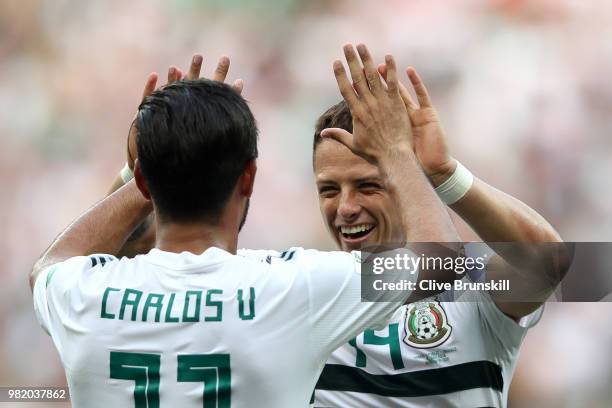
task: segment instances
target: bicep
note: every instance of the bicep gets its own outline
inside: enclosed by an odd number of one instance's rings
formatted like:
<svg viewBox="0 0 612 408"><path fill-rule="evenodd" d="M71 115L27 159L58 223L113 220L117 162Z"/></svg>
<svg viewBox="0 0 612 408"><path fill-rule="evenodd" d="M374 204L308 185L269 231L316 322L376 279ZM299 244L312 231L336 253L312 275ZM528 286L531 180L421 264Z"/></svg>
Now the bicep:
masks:
<svg viewBox="0 0 612 408"><path fill-rule="evenodd" d="M487 281L494 281L507 280L509 284L509 288L506 292L500 293L490 293L496 307L503 313L512 319L517 322L523 317L532 313L540 307L550 295L554 289L541 279L531 274L527 275L521 272L507 262L500 255L494 255L488 263L487 268L486 277Z"/></svg>

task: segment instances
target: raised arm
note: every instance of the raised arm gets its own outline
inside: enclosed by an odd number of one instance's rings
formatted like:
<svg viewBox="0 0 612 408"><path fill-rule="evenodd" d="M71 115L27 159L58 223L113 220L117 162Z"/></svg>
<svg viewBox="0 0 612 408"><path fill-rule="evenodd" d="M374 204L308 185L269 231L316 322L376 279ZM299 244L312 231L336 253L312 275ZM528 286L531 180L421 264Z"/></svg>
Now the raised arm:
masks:
<svg viewBox="0 0 612 408"><path fill-rule="evenodd" d="M541 243L558 243L562 242L558 233L541 215L519 200L493 187L474 176L473 181L463 196L449 206L468 223L484 242ZM424 83L414 68L407 68L407 74L416 94L418 103L414 102L406 88L400 83L400 93L411 118L415 153L425 173L434 187L438 187L447 181L457 170L458 161L450 155L444 131ZM494 247L500 257L492 258L489 269L496 278L509 278L517 282L519 275L524 282L531 282L540 289L544 287L538 294L538 298L543 299L553 291L563 274L564 264L568 257L560 253L561 262L553 265L552 259L563 246L536 246L530 247L526 245L498 245ZM519 318L531 312L541 305L543 300L532 302L496 302L501 310L512 317ZM387 69L381 64L378 71L385 77Z"/></svg>

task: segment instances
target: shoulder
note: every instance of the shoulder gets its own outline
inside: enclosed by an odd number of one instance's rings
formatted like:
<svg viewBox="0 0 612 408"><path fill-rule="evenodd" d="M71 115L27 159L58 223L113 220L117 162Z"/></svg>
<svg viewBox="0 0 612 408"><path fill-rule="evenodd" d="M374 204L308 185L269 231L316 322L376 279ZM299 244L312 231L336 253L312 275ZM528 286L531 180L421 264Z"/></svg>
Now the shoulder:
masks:
<svg viewBox="0 0 612 408"><path fill-rule="evenodd" d="M35 284L43 283L45 287L53 286L58 288L61 287L71 286L77 281L88 271L95 269L101 269L119 260L115 257L107 254L94 254L87 256L81 256L73 257L58 263L51 265L42 271L41 275Z"/></svg>
<svg viewBox="0 0 612 408"><path fill-rule="evenodd" d="M321 251L313 249L307 249L300 247L292 247L282 251L266 250L247 250L243 249L239 250L237 255L244 258L272 265L274 269L278 268L283 269L290 269L300 273L307 279L319 279L318 277L324 278L328 280L336 276L340 279L345 279L347 275L361 272L361 254L358 250L350 253L338 251Z"/></svg>
<svg viewBox="0 0 612 408"><path fill-rule="evenodd" d="M281 261L287 262L291 261L298 262L319 262L339 260L355 259L359 263L361 259L361 254L358 250L349 253L338 251L323 251L312 249L308 249L301 247L292 247L281 251L262 249L238 249L237 255L244 258L270 263Z"/></svg>

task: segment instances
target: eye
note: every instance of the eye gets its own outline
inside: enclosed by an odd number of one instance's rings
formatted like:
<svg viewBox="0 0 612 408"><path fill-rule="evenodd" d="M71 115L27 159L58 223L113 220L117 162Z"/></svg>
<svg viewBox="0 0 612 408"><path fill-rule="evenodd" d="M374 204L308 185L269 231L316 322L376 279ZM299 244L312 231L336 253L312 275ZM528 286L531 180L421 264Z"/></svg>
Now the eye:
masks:
<svg viewBox="0 0 612 408"><path fill-rule="evenodd" d="M374 192L382 190L382 186L380 184L373 182L365 182L359 184L359 189L361 192L368 193Z"/></svg>
<svg viewBox="0 0 612 408"><path fill-rule="evenodd" d="M323 185L318 188L318 190L319 196L324 197L330 197L334 195L338 192L338 188L330 185Z"/></svg>

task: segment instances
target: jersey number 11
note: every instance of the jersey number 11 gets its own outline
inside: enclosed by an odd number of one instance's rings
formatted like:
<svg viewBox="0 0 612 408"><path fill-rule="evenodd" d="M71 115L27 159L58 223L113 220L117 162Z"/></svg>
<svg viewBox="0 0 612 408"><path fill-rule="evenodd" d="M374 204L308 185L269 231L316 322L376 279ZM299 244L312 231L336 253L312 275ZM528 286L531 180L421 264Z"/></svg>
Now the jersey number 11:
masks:
<svg viewBox="0 0 612 408"><path fill-rule="evenodd" d="M203 382L203 407L229 408L231 404L231 377L230 358L229 354L186 354L177 356L177 382ZM134 392L135 408L159 408L160 367L162 355L156 354L121 352L110 352L110 378L124 380L132 380L135 384Z"/></svg>

